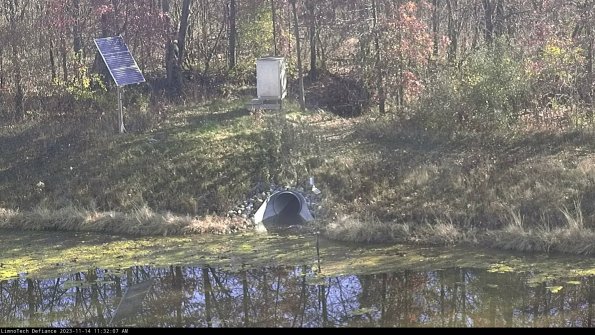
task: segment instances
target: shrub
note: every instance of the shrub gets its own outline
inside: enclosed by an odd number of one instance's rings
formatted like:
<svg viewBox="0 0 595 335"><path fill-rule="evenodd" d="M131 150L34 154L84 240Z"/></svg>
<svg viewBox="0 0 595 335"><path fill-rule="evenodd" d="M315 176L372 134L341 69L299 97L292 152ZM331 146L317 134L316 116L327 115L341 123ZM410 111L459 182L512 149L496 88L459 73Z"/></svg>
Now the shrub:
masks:
<svg viewBox="0 0 595 335"><path fill-rule="evenodd" d="M306 103L311 106L317 106L342 117L354 117L362 115L370 108L371 100L370 94L362 81L354 77L337 75L321 70L316 81L314 81L308 76L304 78L306 89ZM296 82L292 87L296 90L298 86Z"/></svg>
<svg viewBox="0 0 595 335"><path fill-rule="evenodd" d="M506 126L516 121L520 113L530 101L529 76L525 71L523 62L514 56L511 52L505 51L496 44L494 47L481 49L475 52L461 65L461 69L448 68L440 72L436 76L426 88L426 93L420 101L417 109L419 118L427 128L435 129L450 130L461 128L476 130L484 130Z"/></svg>

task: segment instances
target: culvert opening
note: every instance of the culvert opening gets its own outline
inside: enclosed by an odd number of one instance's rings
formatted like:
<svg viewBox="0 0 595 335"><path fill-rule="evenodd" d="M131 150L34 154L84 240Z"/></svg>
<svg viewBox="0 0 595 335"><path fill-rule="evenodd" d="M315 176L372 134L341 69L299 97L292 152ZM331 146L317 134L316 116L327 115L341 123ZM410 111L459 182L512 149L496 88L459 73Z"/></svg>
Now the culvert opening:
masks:
<svg viewBox="0 0 595 335"><path fill-rule="evenodd" d="M297 196L291 192L282 192L275 196L272 200L272 206L274 211L277 215L277 223L281 225L293 225L302 223L302 219L299 214L302 209L302 204L298 196Z"/></svg>
<svg viewBox="0 0 595 335"><path fill-rule="evenodd" d="M301 193L293 191L282 191L273 194L264 202L256 212L254 216L254 222L258 225L262 223L264 228L274 228L274 226L291 226L304 224L313 221L314 219L308 208L308 204L306 199Z"/></svg>

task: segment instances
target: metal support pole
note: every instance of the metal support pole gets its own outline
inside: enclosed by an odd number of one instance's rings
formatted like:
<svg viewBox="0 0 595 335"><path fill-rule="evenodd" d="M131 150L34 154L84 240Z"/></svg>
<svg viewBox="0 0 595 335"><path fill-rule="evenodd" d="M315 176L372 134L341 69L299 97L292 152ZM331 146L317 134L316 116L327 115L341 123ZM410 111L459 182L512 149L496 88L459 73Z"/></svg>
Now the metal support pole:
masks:
<svg viewBox="0 0 595 335"><path fill-rule="evenodd" d="M124 134L125 130L123 116L122 96L122 90L120 86L118 86L117 89L118 110L119 114L118 116L119 124L119 132Z"/></svg>

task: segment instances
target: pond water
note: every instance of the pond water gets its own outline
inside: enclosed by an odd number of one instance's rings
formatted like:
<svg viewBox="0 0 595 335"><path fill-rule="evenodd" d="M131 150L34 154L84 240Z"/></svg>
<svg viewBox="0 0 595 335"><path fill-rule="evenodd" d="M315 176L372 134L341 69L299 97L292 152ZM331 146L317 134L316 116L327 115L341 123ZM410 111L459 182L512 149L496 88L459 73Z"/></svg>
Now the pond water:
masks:
<svg viewBox="0 0 595 335"><path fill-rule="evenodd" d="M231 272L216 268L173 266L169 268L155 268L147 266L136 266L119 273L97 269L46 279L15 279L0 282L0 327L59 327L84 326L103 327L112 325L152 327L411 327L430 326L467 327L592 327L595 321L595 277L583 277L561 280L551 280L538 284L528 284L528 274L492 273L485 270L459 268L431 271L403 271L366 275L345 275L318 280L309 266L287 267L268 267ZM128 287L135 287L140 283L149 283L140 295L121 303L133 308L117 309Z"/></svg>
<svg viewBox="0 0 595 335"><path fill-rule="evenodd" d="M88 234L22 233L2 232L6 242L0 245L0 284L0 327L95 327L118 326L156 327L493 327L592 327L595 323L595 263L593 258L519 254L452 248L424 248L412 246L360 246L321 241L319 253L312 252L313 237L255 236L136 239L132 240ZM289 251L286 256L275 258L280 246ZM209 254L207 242L214 243L216 256ZM28 253L24 247L28 242L36 246ZM145 253L133 255L136 249ZM105 248L110 254L100 254Z"/></svg>

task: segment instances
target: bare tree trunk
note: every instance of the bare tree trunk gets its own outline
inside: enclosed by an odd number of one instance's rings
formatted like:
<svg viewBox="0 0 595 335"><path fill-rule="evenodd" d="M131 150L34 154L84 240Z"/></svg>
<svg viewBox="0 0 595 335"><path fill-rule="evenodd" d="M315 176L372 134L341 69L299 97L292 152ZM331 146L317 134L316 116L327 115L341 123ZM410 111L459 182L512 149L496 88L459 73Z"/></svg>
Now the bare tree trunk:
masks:
<svg viewBox="0 0 595 335"><path fill-rule="evenodd" d="M448 49L448 53L447 57L450 64L455 62L457 58L458 38L458 34L456 24L455 15L455 11L457 8L457 0L447 0L448 22L447 31L448 29L448 36L450 43Z"/></svg>
<svg viewBox="0 0 595 335"><path fill-rule="evenodd" d="M51 73L51 78L53 82L56 78L56 66L55 62L54 49L53 41L50 37L49 44L49 58Z"/></svg>
<svg viewBox="0 0 595 335"><path fill-rule="evenodd" d="M440 23L439 6L439 0L433 0L432 3L432 22L433 44L433 53L432 53L434 61L437 59L439 50L439 27Z"/></svg>
<svg viewBox="0 0 595 335"><path fill-rule="evenodd" d="M309 75L312 81L316 81L318 73L317 72L317 67L316 38L316 4L314 0L308 0L306 3L307 8L309 17L309 32L310 54L310 68Z"/></svg>
<svg viewBox="0 0 595 335"><path fill-rule="evenodd" d="M291 38L288 38L287 40L288 54L291 54L292 50L292 47ZM288 31L291 31L292 29L292 22L291 18L287 20L286 19L288 26ZM291 11L291 0L286 2L288 11Z"/></svg>
<svg viewBox="0 0 595 335"><path fill-rule="evenodd" d="M504 1L502 0L495 0L496 2L494 5L494 11L495 15L494 20L495 20L494 27L494 36L497 37L503 36L506 30L506 18L505 14Z"/></svg>
<svg viewBox="0 0 595 335"><path fill-rule="evenodd" d="M67 61L67 57L66 44L63 34L61 37L61 55L62 63L63 79L64 83L68 83L68 76Z"/></svg>
<svg viewBox="0 0 595 335"><path fill-rule="evenodd" d="M173 82L173 67L174 61L173 46L173 42L171 39L171 23L169 15L170 9L170 5L169 0L162 0L161 4L162 6L162 10L165 15L165 20L164 27L166 39L165 44L165 57L166 75L167 81L170 87L172 86Z"/></svg>
<svg viewBox="0 0 595 335"><path fill-rule="evenodd" d="M277 29L276 31L277 22L276 13L275 0L270 0L272 17L273 38L274 52L274 56L277 56L278 52L277 45Z"/></svg>
<svg viewBox="0 0 595 335"><path fill-rule="evenodd" d="M4 50L2 46L0 46L0 88L4 88L5 83L4 64Z"/></svg>
<svg viewBox="0 0 595 335"><path fill-rule="evenodd" d="M320 38L320 29L317 30L317 35L316 37L318 42L317 49L320 66L320 68L325 69L327 68L326 63L326 49Z"/></svg>
<svg viewBox="0 0 595 335"><path fill-rule="evenodd" d="M397 104L400 108L404 103L404 76L405 60L403 54L403 34L402 27L399 27L397 35L398 37L398 63L397 61L398 69L398 80L399 84L398 87Z"/></svg>
<svg viewBox="0 0 595 335"><path fill-rule="evenodd" d="M82 85L82 74L80 70L78 70L81 64L83 59L82 50L82 36L80 24L80 0L72 0L73 18L73 25L72 29L73 35L73 42L74 60L76 64L75 69L74 75L80 85Z"/></svg>
<svg viewBox="0 0 595 335"><path fill-rule="evenodd" d="M381 51L379 43L378 21L377 4L377 0L372 0L373 27L374 38L375 58L376 80L377 80L376 84L378 92L378 96L379 112L383 114L386 112L386 99L385 95L383 74L382 67L382 60Z"/></svg>
<svg viewBox="0 0 595 335"><path fill-rule="evenodd" d="M483 0L484 12L484 20L485 24L484 31L484 37L487 44L491 46L493 41L494 31L493 15L494 13L494 5L491 0Z"/></svg>
<svg viewBox="0 0 595 335"><path fill-rule="evenodd" d="M72 28L73 30L73 49L76 56L77 60L80 60L82 49L82 36L81 32L79 19L80 15L80 0L72 0L73 11L74 15L74 23Z"/></svg>
<svg viewBox="0 0 595 335"><path fill-rule="evenodd" d="M590 110L590 114L594 113L592 110L593 96L593 60L594 48L593 44L594 40L593 33L593 29L591 25L591 20L589 20L586 24L587 51L586 74L586 93L585 99L591 106ZM589 14L588 18L592 20L592 14L591 12L593 8L591 3Z"/></svg>
<svg viewBox="0 0 595 335"><path fill-rule="evenodd" d="M188 29L188 21L191 3L191 0L183 0L182 8L181 12L180 25L178 33L178 47L179 51L178 56L178 67L182 68L185 56L186 46L186 37Z"/></svg>
<svg viewBox="0 0 595 335"><path fill-rule="evenodd" d="M16 90L15 97L15 116L16 120L24 120L24 95L22 83L22 78L20 66L19 62L15 61L16 68L15 69L15 77L14 75L15 81ZM18 59L18 54L17 47L13 45L13 55L14 59Z"/></svg>
<svg viewBox="0 0 595 335"><path fill-rule="evenodd" d="M178 65L179 59L179 49L176 41L175 40L176 36L172 29L172 24L169 18L169 15L166 15L165 26L164 28L166 33L165 50L166 79L168 84L169 92L170 96L180 94L181 86L181 78ZM169 14L170 10L170 0L162 0L162 10L165 14Z"/></svg>
<svg viewBox="0 0 595 335"><path fill-rule="evenodd" d="M104 13L102 14L101 15L100 21L101 29L101 36L104 37L108 37L110 34L108 20L108 14Z"/></svg>
<svg viewBox="0 0 595 335"><path fill-rule="evenodd" d="M23 36L19 27L23 19L22 15L19 15L19 12L24 13L25 8L19 7L19 0L10 0L8 3L8 15L7 17L9 25L9 31L12 36L10 42L12 50L12 61L15 90L14 103L14 119L18 121L23 120L24 116L24 91L22 82L21 61L20 63L21 54L22 40Z"/></svg>
<svg viewBox="0 0 595 335"><path fill-rule="evenodd" d="M483 5L479 3L475 3L472 7L472 15L473 19L471 19L473 23L473 30L471 40L471 46L470 44L471 49L476 49L481 42L480 36L482 36L484 27L481 18L481 14ZM462 47L465 48L464 42ZM461 54L465 54L462 51Z"/></svg>
<svg viewBox="0 0 595 335"><path fill-rule="evenodd" d="M303 74L301 54L301 45L300 41L298 21L296 5L296 0L290 0L292 8L293 16L293 23L294 33L296 40L296 45L297 61L299 81L299 102L301 110L305 110L305 98L303 78Z"/></svg>
<svg viewBox="0 0 595 335"><path fill-rule="evenodd" d="M100 51L96 51L94 61L92 67L92 71L99 74L103 83L108 87L112 84L111 77L107 68L99 52ZM104 13L100 18L101 35L102 39L111 35L109 28L108 19L108 15Z"/></svg>
<svg viewBox="0 0 595 335"><path fill-rule="evenodd" d="M236 16L236 0L230 0L229 5L229 19L228 42L228 66L230 70L236 66L237 60L236 39L237 39Z"/></svg>

